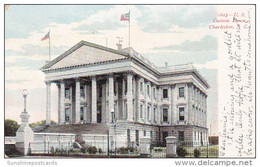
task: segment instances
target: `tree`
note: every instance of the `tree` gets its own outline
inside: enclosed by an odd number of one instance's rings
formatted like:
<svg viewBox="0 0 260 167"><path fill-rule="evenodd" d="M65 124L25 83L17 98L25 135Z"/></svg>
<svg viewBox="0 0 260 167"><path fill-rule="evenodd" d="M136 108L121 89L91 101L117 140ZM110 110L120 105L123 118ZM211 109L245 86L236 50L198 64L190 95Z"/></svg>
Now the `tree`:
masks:
<svg viewBox="0 0 260 167"><path fill-rule="evenodd" d="M18 123L14 120L8 119L6 119L4 124L5 128L4 126L4 132L5 136L16 136L16 131L17 131L19 127Z"/></svg>
<svg viewBox="0 0 260 167"><path fill-rule="evenodd" d="M32 123L28 125L32 128L36 128L34 127L44 125L46 124L46 120L42 120L34 123ZM55 121L51 120L51 125L56 125L57 123Z"/></svg>

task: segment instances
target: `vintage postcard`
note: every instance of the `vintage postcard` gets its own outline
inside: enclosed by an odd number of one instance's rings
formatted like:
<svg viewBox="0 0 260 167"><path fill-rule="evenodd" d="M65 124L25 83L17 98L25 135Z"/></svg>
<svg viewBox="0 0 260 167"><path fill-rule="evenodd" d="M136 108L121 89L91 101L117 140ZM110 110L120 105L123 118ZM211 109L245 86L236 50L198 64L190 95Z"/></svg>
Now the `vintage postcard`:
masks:
<svg viewBox="0 0 260 167"><path fill-rule="evenodd" d="M4 8L5 30L4 46L5 50L5 115L4 119L5 159L20 158L114 158L173 158L187 160L186 158L256 158L256 152L255 69L255 47L256 5L104 5L40 5L6 4Z"/></svg>

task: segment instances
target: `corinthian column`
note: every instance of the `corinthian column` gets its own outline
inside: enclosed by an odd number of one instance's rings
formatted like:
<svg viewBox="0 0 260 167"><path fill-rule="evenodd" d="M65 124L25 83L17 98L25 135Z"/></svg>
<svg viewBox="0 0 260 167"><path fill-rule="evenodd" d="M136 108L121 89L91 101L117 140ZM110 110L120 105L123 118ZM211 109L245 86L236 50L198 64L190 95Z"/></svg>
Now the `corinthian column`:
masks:
<svg viewBox="0 0 260 167"><path fill-rule="evenodd" d="M97 83L96 78L96 76L93 76L92 79L92 99L91 97L92 101L92 118L91 123L97 123L97 86L96 81Z"/></svg>
<svg viewBox="0 0 260 167"><path fill-rule="evenodd" d="M61 80L60 83L60 99L59 97L60 101L60 121L59 119L60 124L64 124L65 122L65 103L64 105L65 101L65 84L63 80Z"/></svg>
<svg viewBox="0 0 260 167"><path fill-rule="evenodd" d="M46 84L46 125L50 125L51 122L50 121L51 107L51 82L45 82Z"/></svg>
<svg viewBox="0 0 260 167"><path fill-rule="evenodd" d="M114 110L114 81L113 74L109 74L109 110L107 114L109 114L110 122L112 121L112 116L111 111Z"/></svg>
<svg viewBox="0 0 260 167"><path fill-rule="evenodd" d="M133 75L130 71L127 75L127 89L128 87L127 94L127 120L129 121L133 121L133 96L132 92L133 86L131 85L133 85L132 81L133 77Z"/></svg>
<svg viewBox="0 0 260 167"><path fill-rule="evenodd" d="M80 121L80 79L78 78L76 78L76 88L75 95L76 93L75 98L75 123L79 123Z"/></svg>

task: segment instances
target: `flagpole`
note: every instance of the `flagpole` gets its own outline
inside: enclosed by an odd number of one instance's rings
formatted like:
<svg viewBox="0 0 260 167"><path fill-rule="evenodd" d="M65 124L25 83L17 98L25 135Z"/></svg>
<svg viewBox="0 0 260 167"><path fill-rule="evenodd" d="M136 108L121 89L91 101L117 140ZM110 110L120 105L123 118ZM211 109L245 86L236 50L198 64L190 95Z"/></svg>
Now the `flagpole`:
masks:
<svg viewBox="0 0 260 167"><path fill-rule="evenodd" d="M50 29L49 32L49 60L51 60L50 55Z"/></svg>
<svg viewBox="0 0 260 167"><path fill-rule="evenodd" d="M129 48L130 46L130 9L129 11Z"/></svg>

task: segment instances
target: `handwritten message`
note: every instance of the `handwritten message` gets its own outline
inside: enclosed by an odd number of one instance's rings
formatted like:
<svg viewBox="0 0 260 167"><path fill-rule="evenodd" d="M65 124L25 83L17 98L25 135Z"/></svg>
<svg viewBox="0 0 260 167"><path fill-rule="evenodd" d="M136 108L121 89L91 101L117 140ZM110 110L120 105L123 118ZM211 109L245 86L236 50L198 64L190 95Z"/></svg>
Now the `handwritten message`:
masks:
<svg viewBox="0 0 260 167"><path fill-rule="evenodd" d="M219 77L220 81L220 93L221 109L219 115L219 157L255 157L255 48L255 44L254 29L255 23L254 14L255 16L254 6L248 6L246 9L224 14L224 12L216 18L222 26L227 28L222 28L222 38L220 46L221 60Z"/></svg>

